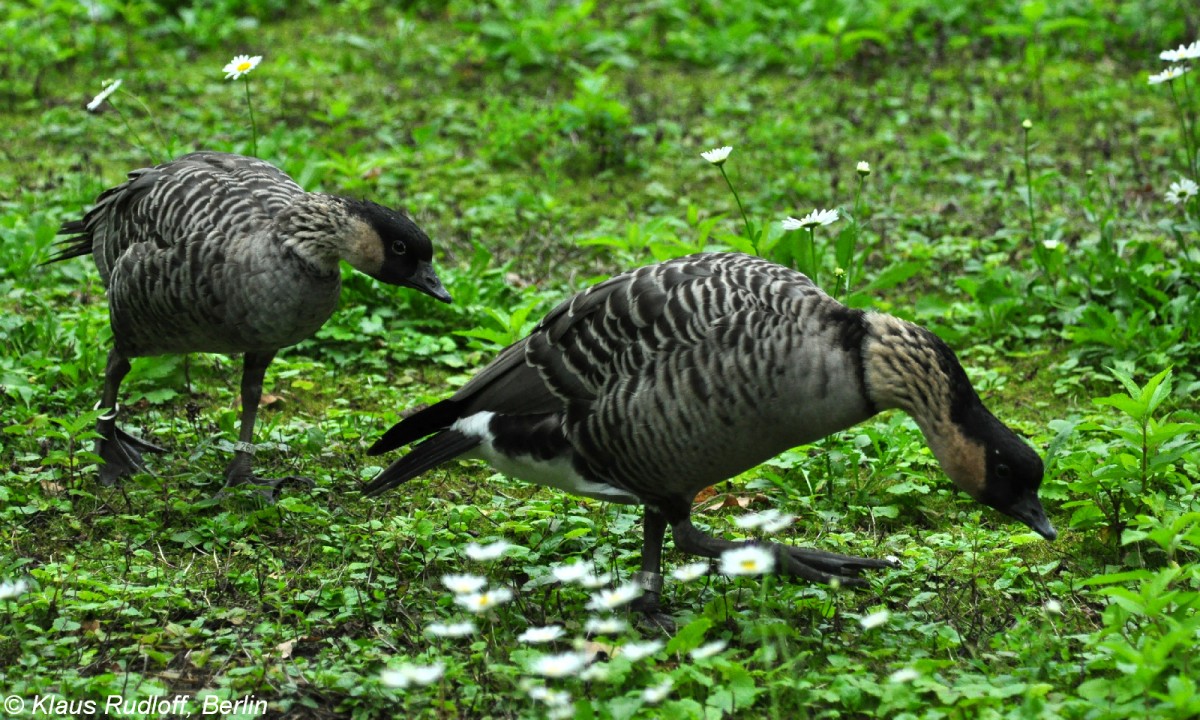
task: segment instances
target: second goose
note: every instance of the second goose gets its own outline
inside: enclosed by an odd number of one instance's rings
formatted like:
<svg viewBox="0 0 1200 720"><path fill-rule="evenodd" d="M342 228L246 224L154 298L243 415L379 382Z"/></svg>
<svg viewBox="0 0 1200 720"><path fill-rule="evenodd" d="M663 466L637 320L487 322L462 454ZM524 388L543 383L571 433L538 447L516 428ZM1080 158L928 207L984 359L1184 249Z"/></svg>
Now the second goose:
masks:
<svg viewBox="0 0 1200 720"><path fill-rule="evenodd" d="M1039 455L984 407L951 349L933 333L892 316L849 309L820 290L803 274L748 255L718 253L689 256L625 272L582 292L553 309L529 336L509 347L450 398L410 416L391 428L368 451L374 456L428 437L367 485L368 494L382 493L454 457L480 457L505 474L584 496L645 506L642 569L637 578L647 593L642 609L654 612L661 585L661 545L668 526L680 551L711 558L741 544L706 535L689 520L693 499L701 489L745 471L787 449L845 429L889 408L911 414L947 475L969 496L1022 522L1049 540L1057 537L1037 496L1044 470ZM771 543L779 572L812 580L861 583L861 570L888 566L885 562Z"/></svg>

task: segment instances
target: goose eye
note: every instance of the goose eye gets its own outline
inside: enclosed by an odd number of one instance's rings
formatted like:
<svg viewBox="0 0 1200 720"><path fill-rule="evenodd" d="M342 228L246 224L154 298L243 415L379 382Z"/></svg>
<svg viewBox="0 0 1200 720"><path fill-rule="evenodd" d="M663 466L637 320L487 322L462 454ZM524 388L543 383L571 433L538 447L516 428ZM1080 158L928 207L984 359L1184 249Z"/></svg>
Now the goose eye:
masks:
<svg viewBox="0 0 1200 720"><path fill-rule="evenodd" d="M401 240L394 240L391 245L391 250L393 254L401 256L405 255L407 252L407 246L405 242Z"/></svg>
<svg viewBox="0 0 1200 720"><path fill-rule="evenodd" d="M998 479L1003 480L1008 480L1011 473L1008 465L1000 462L995 468L995 472Z"/></svg>

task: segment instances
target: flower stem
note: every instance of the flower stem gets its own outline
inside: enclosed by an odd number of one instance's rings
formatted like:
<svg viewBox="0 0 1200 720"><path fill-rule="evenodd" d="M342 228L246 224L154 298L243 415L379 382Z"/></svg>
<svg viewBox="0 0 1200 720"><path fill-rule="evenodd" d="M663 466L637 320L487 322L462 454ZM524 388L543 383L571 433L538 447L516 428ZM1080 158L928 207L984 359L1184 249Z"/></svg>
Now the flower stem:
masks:
<svg viewBox="0 0 1200 720"><path fill-rule="evenodd" d="M251 95L249 86L248 77L243 76L246 100L252 128L252 138L251 155L257 158L257 128L251 99Z"/></svg>
<svg viewBox="0 0 1200 720"><path fill-rule="evenodd" d="M1029 128L1023 128L1024 148L1024 164L1027 189L1027 202L1029 215L1030 233L1034 256L1041 268L1043 275L1047 275L1046 261L1044 257L1044 248L1040 243L1035 214L1030 156Z"/></svg>
<svg viewBox="0 0 1200 720"><path fill-rule="evenodd" d="M158 161L155 154L133 127L129 120L128 116L121 110L119 106L110 100L110 104L121 119L128 133L132 136L139 147L157 163Z"/></svg>
<svg viewBox="0 0 1200 720"><path fill-rule="evenodd" d="M738 194L728 177L722 163L718 168L726 182L734 197L745 225L747 236L753 246L756 256L758 253L758 239L753 233L752 228Z"/></svg>
<svg viewBox="0 0 1200 720"><path fill-rule="evenodd" d="M1198 179L1196 151L1193 146L1195 139L1193 125L1189 120L1190 113L1175 91L1173 82L1167 83L1174 104L1178 113L1184 138L1186 158L1186 166L1193 179ZM1187 76L1185 73L1180 80L1184 85L1184 97L1190 97L1187 86Z"/></svg>
<svg viewBox="0 0 1200 720"><path fill-rule="evenodd" d="M809 254L810 256L809 260L810 278L813 282L819 286L816 258L815 239L815 226L809 228L810 242Z"/></svg>

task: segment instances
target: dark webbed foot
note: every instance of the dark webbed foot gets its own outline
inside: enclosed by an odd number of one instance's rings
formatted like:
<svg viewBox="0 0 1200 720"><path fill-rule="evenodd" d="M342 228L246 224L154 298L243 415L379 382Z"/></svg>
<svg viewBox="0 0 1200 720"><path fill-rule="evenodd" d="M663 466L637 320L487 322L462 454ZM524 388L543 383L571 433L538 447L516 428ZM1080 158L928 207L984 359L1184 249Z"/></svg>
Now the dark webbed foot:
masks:
<svg viewBox="0 0 1200 720"><path fill-rule="evenodd" d="M97 420L96 430L101 436L95 443L94 452L104 461L99 470L99 479L104 486L112 486L117 480L146 470L141 453L150 452L163 453L164 449L146 441L135 437L117 427L115 420L119 409L115 408Z"/></svg>
<svg viewBox="0 0 1200 720"><path fill-rule="evenodd" d="M646 630L654 632L663 632L669 635L675 634L676 624L672 617L663 610L660 604L661 593L663 588L663 576L657 572L641 571L634 576L634 580L643 589L643 594L630 604L630 609L639 615L637 624Z"/></svg>
<svg viewBox="0 0 1200 720"><path fill-rule="evenodd" d="M239 442L236 446L235 457L227 468L225 485L214 498L219 500L229 496L228 489L242 485L252 485L268 504L274 504L277 500L277 490L283 484L298 484L310 490L316 486L312 478L300 476L287 476L279 478L261 478L252 473L253 445Z"/></svg>
<svg viewBox="0 0 1200 720"><path fill-rule="evenodd" d="M774 556L776 573L828 584L836 584L862 587L868 582L861 575L864 570L887 568L896 566L893 561L848 556L819 550L802 548L768 542L735 542L712 537L695 528L688 518L672 527L677 548L684 552L705 557L718 558L727 550L752 545L769 550Z"/></svg>

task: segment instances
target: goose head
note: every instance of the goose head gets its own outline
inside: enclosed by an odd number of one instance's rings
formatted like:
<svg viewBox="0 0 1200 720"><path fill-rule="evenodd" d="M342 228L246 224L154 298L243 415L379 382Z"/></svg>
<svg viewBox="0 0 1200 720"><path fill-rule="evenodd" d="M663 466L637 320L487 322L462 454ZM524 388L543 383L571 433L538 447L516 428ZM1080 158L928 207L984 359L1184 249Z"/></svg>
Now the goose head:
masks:
<svg viewBox="0 0 1200 720"><path fill-rule="evenodd" d="M352 218L352 230L343 256L352 267L384 283L416 289L442 302L451 303L451 297L436 274L432 262L433 247L430 238L405 214L372 202L351 200L346 202Z"/></svg>

